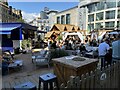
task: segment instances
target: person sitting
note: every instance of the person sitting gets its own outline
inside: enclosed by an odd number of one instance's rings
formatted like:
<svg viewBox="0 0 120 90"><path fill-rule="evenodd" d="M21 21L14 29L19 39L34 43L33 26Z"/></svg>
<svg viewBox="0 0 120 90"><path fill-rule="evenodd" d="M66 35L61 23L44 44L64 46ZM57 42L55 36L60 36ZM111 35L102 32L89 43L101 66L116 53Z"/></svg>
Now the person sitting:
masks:
<svg viewBox="0 0 120 90"><path fill-rule="evenodd" d="M2 64L2 75L4 75L8 74L8 66L10 63L10 58L4 56L4 53L1 58Z"/></svg>
<svg viewBox="0 0 120 90"><path fill-rule="evenodd" d="M51 46L54 50L55 49L57 48L56 43L56 41L54 40Z"/></svg>
<svg viewBox="0 0 120 90"><path fill-rule="evenodd" d="M87 52L86 47L85 48L84 43L82 43L79 48L80 52L83 56L85 56L85 52Z"/></svg>

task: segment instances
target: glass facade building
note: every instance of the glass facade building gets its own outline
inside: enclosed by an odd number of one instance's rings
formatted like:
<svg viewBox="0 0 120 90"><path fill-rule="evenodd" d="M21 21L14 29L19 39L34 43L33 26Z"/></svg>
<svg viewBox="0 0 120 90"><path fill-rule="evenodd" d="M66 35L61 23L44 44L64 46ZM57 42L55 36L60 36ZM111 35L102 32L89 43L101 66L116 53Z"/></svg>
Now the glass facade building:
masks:
<svg viewBox="0 0 120 90"><path fill-rule="evenodd" d="M115 0L111 1L107 0L94 0L94 3L93 1L87 2L87 1L88 0L84 0L82 1L86 1L84 4L80 4L84 2L80 2L79 7L80 8L84 8L85 12L86 10L86 15L83 16L87 17L86 20L86 24L85 26L87 27L83 28L89 31L88 32L92 31L93 30L104 29L102 28L107 29L109 28L110 29L117 27L119 27L120 29L120 0Z"/></svg>

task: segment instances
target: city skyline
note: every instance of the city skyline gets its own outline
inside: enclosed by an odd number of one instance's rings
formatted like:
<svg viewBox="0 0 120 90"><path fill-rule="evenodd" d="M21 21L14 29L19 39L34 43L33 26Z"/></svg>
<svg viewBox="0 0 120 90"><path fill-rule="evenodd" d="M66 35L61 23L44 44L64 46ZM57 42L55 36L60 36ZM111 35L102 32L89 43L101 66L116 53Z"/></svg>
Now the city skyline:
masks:
<svg viewBox="0 0 120 90"><path fill-rule="evenodd" d="M9 2L9 6L12 6L13 8L20 9L22 11L23 19L25 19L26 22L30 22L31 21L35 18L39 16L40 12L40 11L44 10L44 7L48 7L50 10L54 10L61 11L71 8L78 5L78 2Z"/></svg>

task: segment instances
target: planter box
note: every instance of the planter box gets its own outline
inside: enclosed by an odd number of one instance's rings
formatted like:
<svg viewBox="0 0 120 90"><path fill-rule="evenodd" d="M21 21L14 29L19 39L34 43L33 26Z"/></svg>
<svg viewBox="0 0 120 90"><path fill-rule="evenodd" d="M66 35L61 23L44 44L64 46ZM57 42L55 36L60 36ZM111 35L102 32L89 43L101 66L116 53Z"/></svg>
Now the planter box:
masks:
<svg viewBox="0 0 120 90"><path fill-rule="evenodd" d="M96 69L98 61L99 60L95 59L83 58L86 60L82 61L78 61L80 60L76 61L69 58L68 59L68 55L67 57L57 58L53 59L54 68L54 72L56 75L58 79L59 84L64 83L66 85L67 82L70 78L70 76L81 76L83 74L87 73Z"/></svg>

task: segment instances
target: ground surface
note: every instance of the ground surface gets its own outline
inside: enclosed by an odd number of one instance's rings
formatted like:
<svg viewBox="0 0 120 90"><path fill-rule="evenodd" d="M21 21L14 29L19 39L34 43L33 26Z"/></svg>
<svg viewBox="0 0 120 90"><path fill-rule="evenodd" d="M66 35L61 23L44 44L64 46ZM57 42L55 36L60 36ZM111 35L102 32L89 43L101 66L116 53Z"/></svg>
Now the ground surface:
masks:
<svg viewBox="0 0 120 90"><path fill-rule="evenodd" d="M10 70L10 73L9 74L2 77L2 88L6 88L6 90L8 90L8 88L12 88L17 85L27 81L31 81L33 83L37 86L38 86L39 76L43 74L49 73L49 72L53 73L53 69L52 65L49 69L47 66L41 66L36 68L36 67L32 62L31 53L26 53L28 54L23 54L15 55L15 59L19 59L23 60L23 64L24 64L22 69L21 70L17 69L19 70Z"/></svg>

